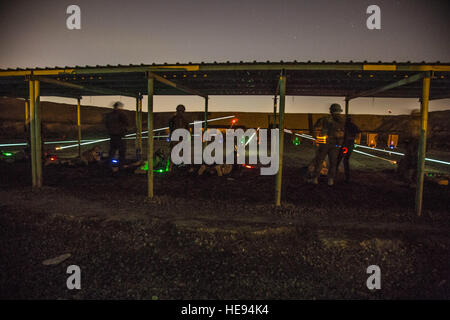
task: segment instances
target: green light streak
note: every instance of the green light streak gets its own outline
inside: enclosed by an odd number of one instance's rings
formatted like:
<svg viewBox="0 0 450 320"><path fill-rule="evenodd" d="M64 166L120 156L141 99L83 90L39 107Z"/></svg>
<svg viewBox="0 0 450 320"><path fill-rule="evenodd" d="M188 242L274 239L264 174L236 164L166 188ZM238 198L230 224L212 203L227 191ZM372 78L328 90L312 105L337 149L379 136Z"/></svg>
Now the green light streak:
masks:
<svg viewBox="0 0 450 320"><path fill-rule="evenodd" d="M169 170L169 161L168 159L166 166L166 168L164 169L154 169L153 172L164 173L164 172L168 172ZM148 171L148 161L146 161L144 165L140 167L140 170L147 171Z"/></svg>

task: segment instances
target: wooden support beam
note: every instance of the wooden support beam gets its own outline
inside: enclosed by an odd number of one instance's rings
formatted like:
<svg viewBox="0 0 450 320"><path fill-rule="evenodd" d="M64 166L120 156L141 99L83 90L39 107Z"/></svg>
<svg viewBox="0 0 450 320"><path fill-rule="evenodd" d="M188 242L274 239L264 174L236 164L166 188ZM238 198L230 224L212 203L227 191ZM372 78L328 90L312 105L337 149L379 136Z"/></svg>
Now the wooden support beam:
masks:
<svg viewBox="0 0 450 320"><path fill-rule="evenodd" d="M142 95L140 95L139 102L139 148L141 151L141 158L142 156L143 145L142 142L142 127L143 123L142 112L142 107L143 99Z"/></svg>
<svg viewBox="0 0 450 320"><path fill-rule="evenodd" d="M277 128L277 95L275 95L273 99L274 100L273 109L273 127L272 127L273 129Z"/></svg>
<svg viewBox="0 0 450 320"><path fill-rule="evenodd" d="M35 88L33 79L28 80L29 86L29 96L30 108L29 112L30 116L30 144L31 162L32 184L33 188L37 186L36 169L36 132L35 128L36 124L35 113L35 94L34 92Z"/></svg>
<svg viewBox="0 0 450 320"><path fill-rule="evenodd" d="M78 153L80 160L81 158L81 113L81 107L80 102L81 98L79 96L77 99L77 129L78 133L77 137L78 141Z"/></svg>
<svg viewBox="0 0 450 320"><path fill-rule="evenodd" d="M76 84L65 81L58 80L50 78L42 77L43 76L39 77L40 81L51 84L65 87L82 91L88 91L93 93L97 93L101 95L118 95L132 97L136 97L136 94L114 90L109 89L107 88L93 87Z"/></svg>
<svg viewBox="0 0 450 320"><path fill-rule="evenodd" d="M423 195L424 171L424 167L426 152L427 125L428 121L428 108L429 104L430 84L430 74L431 73L427 72L423 80L423 86L421 104L421 123L420 138L418 152L417 177L417 181L415 203L416 214L420 217L422 215Z"/></svg>
<svg viewBox="0 0 450 320"><path fill-rule="evenodd" d="M202 93L196 90L191 89L184 86L180 84L175 83L171 81L152 72L149 72L149 77L152 77L158 81L172 87L193 95L197 95L207 99L208 95Z"/></svg>
<svg viewBox="0 0 450 320"><path fill-rule="evenodd" d="M275 202L276 206L281 206L282 182L283 165L284 143L284 118L285 106L286 84L286 76L284 71L280 77L280 93L279 116L279 159L279 167L276 178L276 186L275 195L276 193Z"/></svg>
<svg viewBox="0 0 450 320"><path fill-rule="evenodd" d="M0 77L27 76L34 74L44 76L70 74L68 75L81 74L100 74L123 73L143 73L151 71L156 72L166 72L177 71L194 72L198 71L202 72L211 71L233 71L237 70L254 71L261 70L261 71L286 69L284 70L314 70L359 71L389 71L394 72L398 71L405 72L423 71L450 72L450 65L446 64L381 64L359 63L295 63L235 63L207 64L167 65L151 65L127 66L105 67L88 67L46 70L22 70L0 71Z"/></svg>
<svg viewBox="0 0 450 320"><path fill-rule="evenodd" d="M378 88L372 89L351 95L347 97L346 96L346 100L350 100L361 97L369 97L374 96L374 95L394 88L412 83L417 81L423 78L424 77L424 73L420 73L404 79L403 79L388 85L383 86Z"/></svg>
<svg viewBox="0 0 450 320"><path fill-rule="evenodd" d="M30 137L30 116L29 105L30 107L29 99L25 99L24 103L25 111L24 109L25 115L25 126L24 126L26 138L28 145L29 148L30 146L29 147Z"/></svg>
<svg viewBox="0 0 450 320"><path fill-rule="evenodd" d="M27 127L28 128L29 124L30 119L29 114L29 100L27 99L26 98L24 102L25 110L25 123L26 129ZM27 131L28 133L28 129L27 129Z"/></svg>
<svg viewBox="0 0 450 320"><path fill-rule="evenodd" d="M40 80L34 80L35 110L35 120L36 124L35 126L36 134L35 132L36 142L36 187L41 188L43 183L42 178L42 139L41 132L42 134L41 125L41 117L40 94Z"/></svg>
<svg viewBox="0 0 450 320"><path fill-rule="evenodd" d="M205 97L205 101L204 114L204 132L205 134L208 127L208 102L209 98L207 97Z"/></svg>
<svg viewBox="0 0 450 320"><path fill-rule="evenodd" d="M38 188L42 187L42 150L41 127L41 122L40 99L39 100L40 90L39 81L31 77L28 81L29 85L30 117L30 138L31 146L32 178L32 184L33 188Z"/></svg>
<svg viewBox="0 0 450 320"><path fill-rule="evenodd" d="M136 98L136 111L135 115L136 119L136 137L135 144L136 156L136 160L141 160L142 156L142 96L140 96Z"/></svg>
<svg viewBox="0 0 450 320"><path fill-rule="evenodd" d="M136 131L135 142L135 146L136 160L140 160L139 138L139 102L140 98L138 97L136 97L136 106L135 115Z"/></svg>
<svg viewBox="0 0 450 320"><path fill-rule="evenodd" d="M148 98L148 146L147 150L148 172L148 197L153 199L154 195L154 182L153 161L154 148L153 135L153 131L154 127L153 122L154 118L153 111L154 84L155 78L149 75L148 78L147 90Z"/></svg>

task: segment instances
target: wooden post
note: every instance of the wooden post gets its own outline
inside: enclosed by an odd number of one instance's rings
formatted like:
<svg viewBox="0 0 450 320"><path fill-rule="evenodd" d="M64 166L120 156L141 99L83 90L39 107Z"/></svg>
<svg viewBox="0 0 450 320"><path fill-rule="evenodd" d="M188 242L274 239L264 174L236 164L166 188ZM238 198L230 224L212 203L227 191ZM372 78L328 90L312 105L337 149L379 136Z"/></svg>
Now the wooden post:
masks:
<svg viewBox="0 0 450 320"><path fill-rule="evenodd" d="M153 107L154 85L154 78L148 75L148 146L147 150L148 172L148 197L153 199L154 195L154 183L153 162L154 147L153 136Z"/></svg>
<svg viewBox="0 0 450 320"><path fill-rule="evenodd" d="M30 143L31 161L32 183L33 188L37 186L36 179L36 132L35 128L36 124L35 113L35 96L34 89L35 91L34 81L31 77L29 80L29 96L30 108L29 112L30 126Z"/></svg>
<svg viewBox="0 0 450 320"><path fill-rule="evenodd" d="M27 143L27 148L30 149L30 120L29 101L30 101L29 99L25 99L24 105L25 107L25 135Z"/></svg>
<svg viewBox="0 0 450 320"><path fill-rule="evenodd" d="M275 95L273 99L274 100L273 111L273 127L272 127L273 129L277 128L276 118L277 112L277 96Z"/></svg>
<svg viewBox="0 0 450 320"><path fill-rule="evenodd" d="M141 152L139 144L140 143L139 130L140 122L139 117L139 110L140 98L138 97L136 97L136 109L135 114L136 128L135 147L136 156L136 160L140 160L140 156Z"/></svg>
<svg viewBox="0 0 450 320"><path fill-rule="evenodd" d="M139 103L139 141L140 159L142 156L142 145L143 147L142 140L142 125L143 121L142 116L142 102L143 98L140 94Z"/></svg>
<svg viewBox="0 0 450 320"><path fill-rule="evenodd" d="M208 127L208 99L210 98L206 97L203 99L205 99L204 104L205 104L204 111L204 134L205 134Z"/></svg>
<svg viewBox="0 0 450 320"><path fill-rule="evenodd" d="M279 132L279 169L276 178L276 195L275 200L276 206L281 206L282 178L283 161L284 147L284 118L285 106L286 84L286 76L284 72L281 74L279 82L280 84L280 93L279 116L279 126L278 124Z"/></svg>
<svg viewBox="0 0 450 320"><path fill-rule="evenodd" d="M428 114L428 110L430 89L430 72L427 72L423 80L423 85L421 105L421 125L419 146L418 151L417 184L416 191L415 206L416 212L419 217L422 215L423 195L424 171L424 167L426 151L426 146Z"/></svg>
<svg viewBox="0 0 450 320"><path fill-rule="evenodd" d="M34 90L34 99L35 127L34 125L35 131L35 146L36 178L36 183L35 187L39 188L42 187L42 148L41 125L41 119L40 96L40 84L39 80L33 80Z"/></svg>
<svg viewBox="0 0 450 320"><path fill-rule="evenodd" d="M77 120L78 140L78 153L80 160L81 158L81 122L80 107L80 102L81 98L79 96L77 99Z"/></svg>
<svg viewBox="0 0 450 320"><path fill-rule="evenodd" d="M26 99L24 104L25 106L25 124L26 130L28 133L28 128L30 119L29 114L29 101L30 100Z"/></svg>

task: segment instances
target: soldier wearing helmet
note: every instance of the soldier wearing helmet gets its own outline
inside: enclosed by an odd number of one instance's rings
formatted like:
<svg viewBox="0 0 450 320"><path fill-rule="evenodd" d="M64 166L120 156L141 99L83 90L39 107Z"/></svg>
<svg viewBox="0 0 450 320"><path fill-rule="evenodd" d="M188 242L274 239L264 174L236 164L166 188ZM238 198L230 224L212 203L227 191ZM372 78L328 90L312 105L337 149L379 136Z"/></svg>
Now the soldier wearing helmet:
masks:
<svg viewBox="0 0 450 320"><path fill-rule="evenodd" d="M325 159L328 155L329 164L328 175L328 185L332 186L334 183L336 173L338 156L344 139L344 131L345 123L341 114L342 110L341 106L335 103L330 106L330 115L326 117L319 119L314 126L315 130L316 139L319 143L316 155L312 162L308 168L309 174L309 183L318 184L318 179Z"/></svg>
<svg viewBox="0 0 450 320"><path fill-rule="evenodd" d="M176 111L175 115L170 118L169 123L169 137L171 137L173 131L177 129L184 129L189 130L189 122L186 120L185 115L185 111L186 109L184 105L180 104L176 107ZM175 146L176 142L172 142L171 140L169 146L170 150L170 154L174 146ZM173 163L170 160L170 170L172 170Z"/></svg>
<svg viewBox="0 0 450 320"><path fill-rule="evenodd" d="M113 111L107 114L106 113L105 122L108 133L110 137L110 149L109 151L110 163L118 150L119 153L119 164L122 166L124 163L126 156L126 147L125 143L122 138L123 138L127 131L128 121L127 117L123 109L124 106L122 102L118 101L113 104Z"/></svg>
<svg viewBox="0 0 450 320"><path fill-rule="evenodd" d="M345 181L350 183L350 166L349 162L354 146L355 138L361 131L352 121L351 115L347 115L345 121L345 125L344 140L343 145L340 151L337 162L337 167L339 167L341 160L343 160L345 175Z"/></svg>
<svg viewBox="0 0 450 320"><path fill-rule="evenodd" d="M185 110L186 110L184 105L180 104L176 107L176 111L179 112L185 112Z"/></svg>
<svg viewBox="0 0 450 320"><path fill-rule="evenodd" d="M189 124L184 115L186 109L184 105L180 104L176 107L176 112L174 116L169 120L169 124L170 136L174 130L183 128L184 129L188 130L189 128Z"/></svg>
<svg viewBox="0 0 450 320"><path fill-rule="evenodd" d="M412 186L415 184L415 180L417 173L418 151L419 142L420 134L420 118L421 114L419 109L415 109L411 111L411 116L406 126L406 130L405 135L403 140L405 147L405 155L400 161L398 167L398 172L403 179Z"/></svg>

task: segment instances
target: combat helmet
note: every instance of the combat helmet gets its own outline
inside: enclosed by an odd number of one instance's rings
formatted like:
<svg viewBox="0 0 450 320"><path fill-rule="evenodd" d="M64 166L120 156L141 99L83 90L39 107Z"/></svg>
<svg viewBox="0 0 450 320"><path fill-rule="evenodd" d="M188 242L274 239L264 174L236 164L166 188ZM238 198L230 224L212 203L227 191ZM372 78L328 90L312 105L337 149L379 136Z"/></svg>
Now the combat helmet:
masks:
<svg viewBox="0 0 450 320"><path fill-rule="evenodd" d="M343 111L340 105L336 103L332 104L331 105L329 109L331 114L332 113L341 113Z"/></svg>

